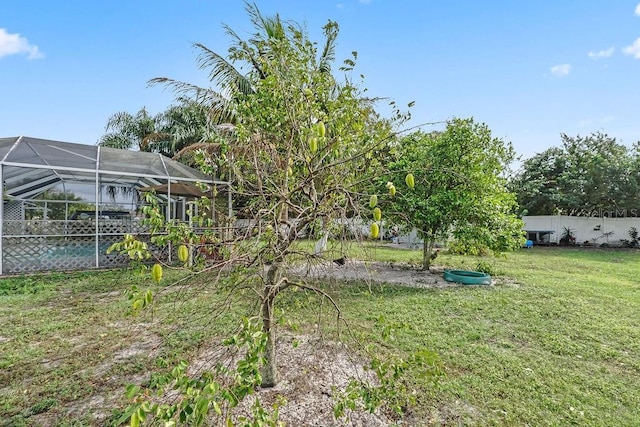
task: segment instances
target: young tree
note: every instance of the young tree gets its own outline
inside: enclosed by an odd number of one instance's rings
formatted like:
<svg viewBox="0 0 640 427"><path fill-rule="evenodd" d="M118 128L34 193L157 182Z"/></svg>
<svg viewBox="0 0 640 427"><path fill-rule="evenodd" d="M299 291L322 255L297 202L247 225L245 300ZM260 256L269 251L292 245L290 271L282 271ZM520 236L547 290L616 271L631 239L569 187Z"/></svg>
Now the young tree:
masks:
<svg viewBox="0 0 640 427"><path fill-rule="evenodd" d="M355 65L356 53L339 69L346 74L340 80L333 75L334 49L339 26L330 20L323 28L325 41L320 50L299 24L282 21L279 16L265 18L255 5L248 4L247 10L256 31L249 40L243 40L227 27L234 42L229 51L229 61L198 44L203 53L199 61L201 66L213 68L210 75L219 90L206 89L165 78L153 79L153 83L165 83L182 96L189 94L213 110L225 112L220 116L232 119L233 131L229 143L221 148L221 156L229 161L233 197L248 201L235 213L250 225L237 241L226 241L225 267L233 269L242 259L243 283L251 283L260 299L262 328L267 337L262 386L273 386L278 382L274 312L277 295L291 287L314 289L302 279L289 276L288 271L292 258L301 259L294 242L313 227L321 226L326 233L331 223L360 215L362 200L369 197L356 192L365 172L374 160L374 152L389 138L394 126L405 117L397 112L392 120L383 120L375 113L373 100L366 98L348 74ZM244 75L237 71L235 64L250 71Z"/></svg>
<svg viewBox="0 0 640 427"><path fill-rule="evenodd" d="M290 25L282 28L282 38L267 37L257 38L255 48L238 56L247 60L252 58L259 63L262 74L252 82L256 93L236 95L238 120L234 144L232 167L236 191L252 202L241 212L259 226L262 247L255 255L255 266L269 265L261 287L263 330L268 336L263 384L269 386L277 383L275 338L273 320L274 301L278 294L290 286L307 286L287 276L288 259L295 254L294 241L314 224L323 224L325 228L334 221L344 220L360 211L361 197L355 193L355 186L366 166L366 153L371 151L389 135L390 127L377 119L369 103L363 99L358 89L348 80L341 83L335 79L318 59L316 47L299 27ZM326 38L333 39L337 33L337 24L330 22L324 27Z"/></svg>
<svg viewBox="0 0 640 427"><path fill-rule="evenodd" d="M516 206L514 195L507 190L505 172L514 155L512 146L493 136L486 125L476 123L471 119L454 119L448 123L446 130L440 133L430 133L416 132L401 139L391 151L392 158L387 165L391 183L395 183L391 192L395 194L383 206L391 220L399 223L406 229L416 229L418 234L423 240L423 269L429 269L434 246L437 241L452 236L469 247L483 247L498 251L503 251L520 246L523 241L521 228L522 223L513 213ZM386 191L392 184L384 185L386 179L381 181L379 191ZM397 185L406 179L406 184Z"/></svg>

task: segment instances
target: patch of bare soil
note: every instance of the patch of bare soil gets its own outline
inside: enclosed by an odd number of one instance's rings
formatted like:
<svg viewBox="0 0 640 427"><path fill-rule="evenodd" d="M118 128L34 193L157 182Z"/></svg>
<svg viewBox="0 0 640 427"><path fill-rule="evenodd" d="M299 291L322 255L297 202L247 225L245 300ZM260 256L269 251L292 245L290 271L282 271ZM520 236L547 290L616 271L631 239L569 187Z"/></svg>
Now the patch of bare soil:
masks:
<svg viewBox="0 0 640 427"><path fill-rule="evenodd" d="M395 284L417 288L446 288L460 286L454 283L445 281L442 276L443 271L434 268L430 271L422 271L406 264L374 262L366 262L354 260L345 260L344 264L340 265L335 262L329 261L311 264L291 269L291 273L301 276L316 278L329 278L346 281L361 281L378 284Z"/></svg>
<svg viewBox="0 0 640 427"><path fill-rule="evenodd" d="M363 368L366 361L357 358L344 344L325 341L320 336L294 335L285 332L278 339L278 364L280 379L276 387L259 389L256 394L249 397L233 410L232 417L236 419L241 416L250 417L250 409L256 398L260 399L261 405L267 409L278 403L284 403L279 409L279 420L289 426L387 426L393 423L380 409L374 413L361 411L347 413L345 417L336 420L333 412L335 391L343 391L352 378L375 384L375 376ZM202 352L196 360L192 361L190 371L192 375L213 369L215 364L225 360L224 364L230 367L234 364L236 357L222 347L213 346Z"/></svg>
<svg viewBox="0 0 640 427"><path fill-rule="evenodd" d="M364 369L368 361L360 359L344 344L324 341L319 337L284 335L278 339L278 362L281 379L275 388L259 390L258 395L264 407L269 406L284 397L286 404L279 409L280 420L289 426L387 426L395 423L382 409L372 414L364 411L350 412L344 418L336 420L333 412L335 391L343 391L352 378L375 384L376 380L373 373ZM378 263L367 263L360 261L345 260L342 265L330 261L304 265L289 269L290 274L310 278L329 278L341 281L362 281L372 284L395 284L417 288L449 288L461 285L445 281L442 276L443 270L422 271L404 264ZM221 354L211 350L201 356L194 366L198 369L206 369L204 361L214 359ZM425 425L426 420L414 420L411 416L401 421L402 426ZM250 400L239 411L249 416Z"/></svg>

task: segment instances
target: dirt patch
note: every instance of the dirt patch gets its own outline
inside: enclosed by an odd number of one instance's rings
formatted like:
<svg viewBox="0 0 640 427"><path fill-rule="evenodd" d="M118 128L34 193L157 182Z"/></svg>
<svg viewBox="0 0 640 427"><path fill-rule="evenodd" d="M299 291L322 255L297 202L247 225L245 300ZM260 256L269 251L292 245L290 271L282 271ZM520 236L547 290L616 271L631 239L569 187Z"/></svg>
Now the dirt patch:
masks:
<svg viewBox="0 0 640 427"><path fill-rule="evenodd" d="M352 377L366 382L375 383L375 377L371 372L364 369L365 361L356 357L344 344L326 341L317 336L295 335L284 333L278 339L278 365L280 376L280 382L273 388L261 389L253 396L246 399L233 411L234 417L250 415L250 409L255 397L259 398L263 407L268 408L283 398L287 403L279 408L279 420L290 426L386 426L394 423L381 410L374 413L360 412L349 412L343 419L335 420L333 412L334 402L334 390L344 390ZM213 368L214 363L228 356L223 348L210 347L191 363L191 374Z"/></svg>
<svg viewBox="0 0 640 427"><path fill-rule="evenodd" d="M380 411L374 413L360 412L350 412L344 419L336 420L333 415L334 399L334 390L344 390L352 377L372 383L376 381L372 373L364 370L365 361L356 358L344 344L325 342L316 337L297 337L298 346L294 348L292 336L286 336L279 340L279 366L282 377L278 385L272 389L261 390L259 394L261 399L268 401L274 400L278 396L283 396L288 403L280 409L280 419L290 426L387 426L393 422Z"/></svg>
<svg viewBox="0 0 640 427"><path fill-rule="evenodd" d="M330 278L345 281L363 281L367 283L384 284L396 284L416 288L448 288L461 286L455 283L445 281L442 274L444 270L434 268L429 271L423 271L407 264L374 262L370 263L354 260L345 260L343 266L331 261L311 264L291 269L291 273L300 276L315 278Z"/></svg>

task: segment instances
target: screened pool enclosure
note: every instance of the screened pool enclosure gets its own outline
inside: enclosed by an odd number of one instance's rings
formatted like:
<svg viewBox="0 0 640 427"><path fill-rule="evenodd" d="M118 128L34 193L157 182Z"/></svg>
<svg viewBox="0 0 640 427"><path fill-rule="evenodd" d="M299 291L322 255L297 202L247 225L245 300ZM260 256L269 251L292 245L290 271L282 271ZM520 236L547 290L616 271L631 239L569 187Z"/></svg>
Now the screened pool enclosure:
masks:
<svg viewBox="0 0 640 427"><path fill-rule="evenodd" d="M106 250L112 243L120 241L125 233L137 234L143 240L148 239L149 233L142 220L140 209L144 202L143 192L153 191L158 195L167 220L188 221L190 212L195 208L194 199L206 196L213 200L212 215L222 222L231 217L231 203L227 182L216 180L197 170L155 153L136 152L96 146L24 137L0 138L0 180L3 192L3 202L0 206L0 275L47 270L65 270L112 267L128 262L126 258L115 254L106 255ZM168 252L159 256L170 257Z"/></svg>

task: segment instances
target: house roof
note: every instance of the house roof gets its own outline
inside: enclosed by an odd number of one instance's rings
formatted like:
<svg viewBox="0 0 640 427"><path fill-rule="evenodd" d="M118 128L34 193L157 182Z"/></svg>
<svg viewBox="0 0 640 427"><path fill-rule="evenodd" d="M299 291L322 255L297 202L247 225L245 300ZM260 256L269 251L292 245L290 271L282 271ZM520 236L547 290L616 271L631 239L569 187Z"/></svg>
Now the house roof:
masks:
<svg viewBox="0 0 640 427"><path fill-rule="evenodd" d="M19 137L0 138L0 162L5 195L25 199L30 198L62 182L93 183L99 180L101 185L137 188L158 185L170 182L199 182L207 184L228 184L213 179L202 172L156 153L139 152L92 145L87 145L21 136Z"/></svg>

